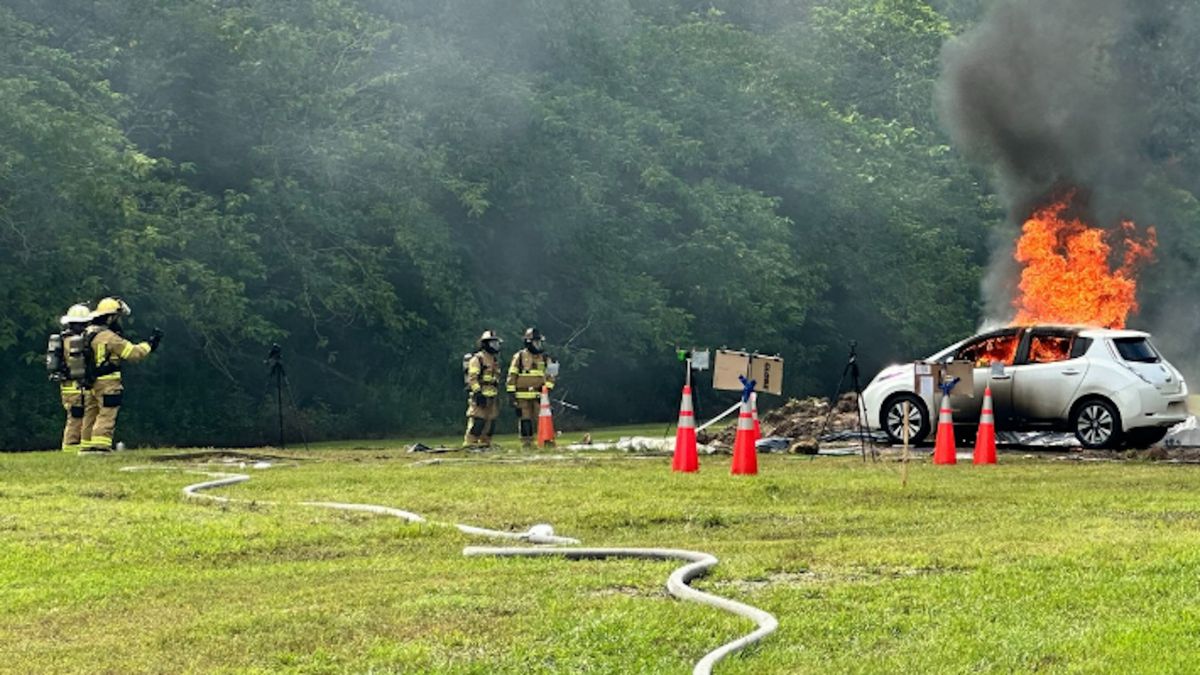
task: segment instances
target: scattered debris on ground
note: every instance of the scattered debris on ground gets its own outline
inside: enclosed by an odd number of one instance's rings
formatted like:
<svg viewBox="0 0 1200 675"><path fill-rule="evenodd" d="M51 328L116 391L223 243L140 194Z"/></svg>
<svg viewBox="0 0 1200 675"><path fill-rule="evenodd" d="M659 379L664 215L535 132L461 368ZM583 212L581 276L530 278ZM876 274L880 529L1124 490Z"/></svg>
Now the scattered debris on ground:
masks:
<svg viewBox="0 0 1200 675"><path fill-rule="evenodd" d="M758 450L764 452L787 452L793 454L818 454L821 442L858 443L859 418L856 411L856 398L854 393L848 393L839 398L831 413L829 399L817 397L791 399L781 406L761 415L759 420L763 438L759 441ZM736 433L736 419L715 433L706 430L698 433L698 442L728 447L732 446ZM877 441L879 432L875 432Z"/></svg>
<svg viewBox="0 0 1200 675"><path fill-rule="evenodd" d="M463 449L461 448L443 446L429 446L419 442L417 442L405 447L406 452L412 453L416 452L429 453L441 453L452 452Z"/></svg>
<svg viewBox="0 0 1200 675"><path fill-rule="evenodd" d="M564 449L571 451L608 451L613 450L631 453L663 453L668 454L674 452L675 436L671 435L662 437L636 436L621 437L615 442L601 442L579 443L567 445ZM699 443L697 447L698 454L711 454L727 451L727 448L721 448L711 444Z"/></svg>
<svg viewBox="0 0 1200 675"><path fill-rule="evenodd" d="M161 462L190 461L201 461L230 463L243 462L284 461L290 462L303 460L303 457L278 455L262 453L214 449L207 450L158 455L148 457L148 461Z"/></svg>

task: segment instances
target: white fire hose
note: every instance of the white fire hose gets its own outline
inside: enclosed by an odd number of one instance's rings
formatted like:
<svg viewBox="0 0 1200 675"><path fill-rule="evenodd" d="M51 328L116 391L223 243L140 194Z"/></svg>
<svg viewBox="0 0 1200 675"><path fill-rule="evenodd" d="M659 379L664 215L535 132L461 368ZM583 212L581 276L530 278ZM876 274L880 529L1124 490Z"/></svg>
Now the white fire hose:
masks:
<svg viewBox="0 0 1200 675"><path fill-rule="evenodd" d="M674 597L714 607L751 620L758 625L756 630L709 652L695 664L693 675L709 675L716 663L726 656L762 640L777 629L778 621L772 614L746 604L697 590L689 586L690 581L705 574L720 561L709 553L677 549L655 548L566 548L480 547L469 546L463 549L463 556L538 557L554 556L575 560L617 557L689 561L686 565L673 570L667 581L667 590ZM135 466L125 467L120 471L176 470L215 478L182 488L185 497L228 503L252 501L208 494L203 491L249 481L250 475L164 467ZM578 539L554 535L552 526L545 524L534 525L526 532L499 531L462 524L449 524L465 534L496 538L520 540L535 544L580 544ZM447 525L443 523L432 523L418 514L391 507L377 505L333 502L300 502L300 505L341 510L365 512L394 517L410 522ZM259 504L275 504L259 500Z"/></svg>
<svg viewBox="0 0 1200 675"><path fill-rule="evenodd" d="M719 562L717 558L707 553L678 549L650 548L519 548L465 547L463 553L467 556L542 557L552 556L573 559L597 559L613 557L686 560L690 563L678 568L668 578L667 589L673 596L718 608L754 621L758 626L757 630L711 651L697 662L693 670L693 675L709 675L716 663L727 655L760 641L778 628L778 620L769 613L745 604L697 590L687 585L691 580L704 574Z"/></svg>

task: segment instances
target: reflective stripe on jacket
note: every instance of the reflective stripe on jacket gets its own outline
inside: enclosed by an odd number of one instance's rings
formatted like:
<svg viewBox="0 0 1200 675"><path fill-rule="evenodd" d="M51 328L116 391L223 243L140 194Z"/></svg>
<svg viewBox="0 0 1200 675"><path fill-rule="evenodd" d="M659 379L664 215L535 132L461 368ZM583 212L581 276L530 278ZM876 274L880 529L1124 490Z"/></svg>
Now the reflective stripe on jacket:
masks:
<svg viewBox="0 0 1200 675"><path fill-rule="evenodd" d="M471 358L468 365L468 383L471 393L481 392L486 397L496 397L499 392L498 386L500 379L500 367L495 356L482 350L475 353Z"/></svg>
<svg viewBox="0 0 1200 675"><path fill-rule="evenodd" d="M109 368L115 368L114 372L98 376L96 380L117 380L121 379L120 367L125 363L135 363L144 359L152 351L148 342L135 343L128 341L107 327L94 331L90 331L91 346L94 356L94 364L98 369Z"/></svg>
<svg viewBox="0 0 1200 675"><path fill-rule="evenodd" d="M523 349L515 354L509 367L506 385L506 390L518 399L538 399L543 385L548 389L554 389L554 379L548 375L547 369L551 361L547 354L535 354L527 349Z"/></svg>

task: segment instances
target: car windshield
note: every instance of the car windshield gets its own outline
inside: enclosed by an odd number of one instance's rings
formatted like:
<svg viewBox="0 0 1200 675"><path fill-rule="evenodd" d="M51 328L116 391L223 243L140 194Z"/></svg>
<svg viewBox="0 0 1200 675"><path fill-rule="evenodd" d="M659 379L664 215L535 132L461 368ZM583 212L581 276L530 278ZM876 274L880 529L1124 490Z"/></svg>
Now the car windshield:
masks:
<svg viewBox="0 0 1200 675"><path fill-rule="evenodd" d="M1122 359L1128 362L1156 363L1161 359L1148 340L1143 337L1133 337L1131 338L1116 338L1112 340Z"/></svg>
<svg viewBox="0 0 1200 675"><path fill-rule="evenodd" d="M1020 339L1020 334L1015 331L975 338L966 342L954 352L954 359L972 362L976 368L989 366L993 362L1012 365Z"/></svg>

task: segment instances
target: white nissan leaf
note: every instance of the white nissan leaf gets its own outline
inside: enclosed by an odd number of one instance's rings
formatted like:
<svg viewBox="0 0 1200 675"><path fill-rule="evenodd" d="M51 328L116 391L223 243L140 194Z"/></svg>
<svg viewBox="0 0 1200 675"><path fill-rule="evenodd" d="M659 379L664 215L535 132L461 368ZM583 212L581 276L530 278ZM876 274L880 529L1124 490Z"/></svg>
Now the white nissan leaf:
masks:
<svg viewBox="0 0 1200 675"><path fill-rule="evenodd" d="M996 431L1069 430L1085 448L1146 447L1162 439L1170 427L1186 419L1188 389L1179 371L1164 359L1151 344L1149 334L1138 331L1043 325L1005 328L983 333L948 347L923 361L931 364L965 360L973 363L974 395L956 393L950 397L955 427L968 437L978 425L985 386L991 384ZM880 372L863 392L863 402L871 428L882 428L893 443L901 442L907 423L910 442L919 442L930 435L933 411L940 402L916 394L913 364L891 366ZM904 419L904 402L909 402L908 420Z"/></svg>

